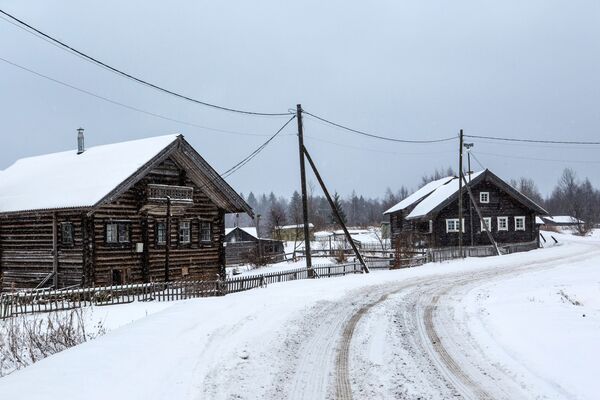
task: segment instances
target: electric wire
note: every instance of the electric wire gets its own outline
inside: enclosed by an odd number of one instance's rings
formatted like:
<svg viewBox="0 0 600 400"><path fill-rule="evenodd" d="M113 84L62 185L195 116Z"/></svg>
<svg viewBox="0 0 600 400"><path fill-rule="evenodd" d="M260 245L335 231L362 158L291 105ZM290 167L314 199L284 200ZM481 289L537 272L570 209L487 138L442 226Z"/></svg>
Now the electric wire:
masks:
<svg viewBox="0 0 600 400"><path fill-rule="evenodd" d="M360 135L377 139L382 140L401 143L406 143L423 144L445 142L455 140L459 137L456 136L449 137L445 138L426 140L420 140L400 139L389 137L377 135L363 131L351 128L341 124L337 123L316 115L304 110L302 110L303 113L312 117L320 121L344 130Z"/></svg>
<svg viewBox="0 0 600 400"><path fill-rule="evenodd" d="M472 150L470 152L471 155L474 159L479 165L484 171L486 169L476 156Z"/></svg>
<svg viewBox="0 0 600 400"><path fill-rule="evenodd" d="M193 98L168 89L140 78L110 65L79 50L49 35L20 19L1 9L0 13L29 30L25 30L38 38L42 37L46 41L50 41L62 49L78 56L94 64L133 81L159 91L179 98L188 101L223 111L227 111L241 114L259 116L288 116L290 112L282 113L273 113L259 112L237 109L218 105ZM10 22L4 18L5 21Z"/></svg>
<svg viewBox="0 0 600 400"><path fill-rule="evenodd" d="M491 136L473 135L469 135L465 134L464 137L484 139L500 141L520 142L531 143L561 144L587 145L600 145L600 142L592 141L573 141L551 140L525 139L513 138L497 137Z"/></svg>
<svg viewBox="0 0 600 400"><path fill-rule="evenodd" d="M251 133L228 130L210 127L174 118L146 110L117 101L109 98L78 87L41 73L13 62L4 58L0 57L0 61L27 72L60 85L96 98L120 107L165 120L193 127L229 134L247 136L256 136L265 137L269 135L263 134Z"/></svg>
<svg viewBox="0 0 600 400"><path fill-rule="evenodd" d="M453 151L433 152L415 152L397 153L399 152L380 150L350 145L327 140L310 135L304 134L304 137L315 141L326 143L337 146L362 151L393 155L400 156L409 156L413 155L418 156L438 154L444 154L453 153Z"/></svg>
<svg viewBox="0 0 600 400"><path fill-rule="evenodd" d="M275 134L274 134L256 149L252 152L246 157L229 169L221 174L221 178L225 178L233 174L243 167L255 157L277 137L285 128L290 123L297 117L294 114L286 123L277 130Z"/></svg>
<svg viewBox="0 0 600 400"><path fill-rule="evenodd" d="M579 160L557 159L542 158L525 156L508 155L492 153L478 151L478 154L481 154L494 157L506 158L524 160L532 161L555 162L567 163L590 164L600 164L600 161L590 160Z"/></svg>

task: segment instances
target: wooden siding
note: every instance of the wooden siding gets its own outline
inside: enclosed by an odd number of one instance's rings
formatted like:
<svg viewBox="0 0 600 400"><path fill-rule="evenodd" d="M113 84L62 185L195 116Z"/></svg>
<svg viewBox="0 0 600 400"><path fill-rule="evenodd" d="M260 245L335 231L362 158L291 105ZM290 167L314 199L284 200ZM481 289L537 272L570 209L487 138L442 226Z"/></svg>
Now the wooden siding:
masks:
<svg viewBox="0 0 600 400"><path fill-rule="evenodd" d="M203 193L170 158L153 169L132 187L110 203L99 208L90 216L86 215L87 210L65 211L46 211L4 215L0 220L0 273L3 289L34 287L53 271L55 260L53 253L53 224L55 214L58 234L58 250L56 260L58 264L58 287L76 285L108 285L113 283L112 270L122 271L124 282L162 281L165 277L165 260L166 246L156 244L156 223L166 219L166 203L151 203L147 198L147 184L160 184L193 187L193 202L186 204L174 204L172 208L169 260L169 276L171 280L180 279L186 271L186 279L216 279L217 274L224 275L225 256L222 246L224 235L224 212ZM106 244L106 224L112 221L127 221L130 230L128 243L118 244ZM62 222L72 222L74 241L72 245L62 245L60 238ZM179 221L188 220L191 226L191 242L187 244L179 243ZM200 221L211 222L211 240L207 242L200 241ZM143 244L143 251L137 252L137 243Z"/></svg>
<svg viewBox="0 0 600 400"><path fill-rule="evenodd" d="M0 219L0 269L2 277L2 287L6 289L15 288L35 287L53 271L55 259L53 248L53 225L56 221L56 228L58 275L58 285L62 287L81 284L83 276L82 239L82 212L44 212L39 214L13 215ZM72 244L62 244L60 224L65 222L72 223L74 240Z"/></svg>
<svg viewBox="0 0 600 400"><path fill-rule="evenodd" d="M529 242L537 240L539 230L535 222L535 211L522 204L509 194L490 181L484 180L471 187L477 205L480 209L483 217L491 217L491 230L493 238L500 244ZM431 217L432 223L432 233L423 235L429 238L429 247L439 247L458 246L459 232L446 232L446 219L458 219L458 199L455 199L435 215L421 220L411 221L406 221L403 216L409 214L410 210L399 211L390 215L390 219L392 235L392 245L401 232L415 232L424 233L424 227ZM473 224L473 245L477 246L490 244L487 234L481 231L481 223L474 207L471 212ZM471 245L471 221L469 209L471 202L466 188L463 195L465 230L463 234L463 245L467 246ZM525 216L525 231L515 231L515 216ZM508 231L498 231L498 224L497 217L508 217ZM489 203L480 203L479 192L489 192Z"/></svg>

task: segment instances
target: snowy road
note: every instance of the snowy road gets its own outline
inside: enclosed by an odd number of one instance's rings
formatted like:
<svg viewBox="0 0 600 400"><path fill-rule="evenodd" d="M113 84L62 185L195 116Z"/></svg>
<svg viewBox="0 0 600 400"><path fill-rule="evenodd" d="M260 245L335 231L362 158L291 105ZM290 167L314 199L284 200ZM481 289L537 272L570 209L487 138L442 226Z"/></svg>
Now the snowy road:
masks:
<svg viewBox="0 0 600 400"><path fill-rule="evenodd" d="M545 369L536 365L539 354L530 352L539 333L531 329L528 336L523 322L531 314L504 311L506 293L519 293L518 310L528 311L528 307L547 307L538 293L535 302L527 299L532 282L515 292L515 282L525 282L529 275L541 283L546 275L561 280L559 273L567 268L569 276L579 273L596 284L600 279L595 267L600 259L600 243L577 242L554 248L513 255L429 265L409 270L380 272L343 278L292 282L221 298L186 301L116 330L107 336L51 357L0 380L0 394L9 394L11 399L47 398L76 399L84 395L90 399L120 398L129 399L417 399L472 399L593 398L596 383L591 382L583 389L560 369L560 365L575 365L585 352L596 358L600 353L597 345L558 354L555 367ZM588 310L582 335L599 331L600 312L594 308ZM548 338L550 346L566 342L566 330ZM560 312L572 313L575 306L559 304ZM586 375L583 366L573 374ZM523 335L511 335L512 330L523 331Z"/></svg>

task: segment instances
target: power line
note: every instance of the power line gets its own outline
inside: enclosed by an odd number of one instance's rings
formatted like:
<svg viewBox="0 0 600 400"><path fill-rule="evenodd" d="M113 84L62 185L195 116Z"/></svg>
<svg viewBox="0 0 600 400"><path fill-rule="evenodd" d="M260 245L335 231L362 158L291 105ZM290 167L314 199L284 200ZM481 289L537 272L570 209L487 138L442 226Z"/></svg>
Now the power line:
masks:
<svg viewBox="0 0 600 400"><path fill-rule="evenodd" d="M123 103L75 86L44 74L38 72L13 62L4 58L0 57L0 61L42 78L63 86L118 106L144 114L165 120L185 125L222 133L246 136L256 136L265 137L269 135L243 132L214 128L166 116Z"/></svg>
<svg viewBox="0 0 600 400"><path fill-rule="evenodd" d="M276 133L272 135L272 136L256 149L252 152L246 157L229 169L222 174L221 175L223 179L235 173L249 162L261 152L264 148L268 146L269 143L279 135L288 124L296 118L294 114L285 124L278 129Z"/></svg>
<svg viewBox="0 0 600 400"><path fill-rule="evenodd" d="M491 136L469 135L463 135L466 137L503 141L519 142L534 143L561 144L565 144L588 145L600 145L600 142L588 141L569 141L549 140L527 139L512 138L496 137Z"/></svg>
<svg viewBox="0 0 600 400"><path fill-rule="evenodd" d="M418 143L422 144L431 143L436 143L450 141L457 139L455 136L440 139L424 140L418 140L400 139L389 137L382 136L373 134L355 129L351 128L335 122L328 120L324 118L303 110L303 113L308 115L320 121L344 130L357 134L377 139L394 142L405 143Z"/></svg>
<svg viewBox="0 0 600 400"><path fill-rule="evenodd" d="M154 89L191 102L216 109L248 115L263 116L287 116L291 113L268 113L243 110L226 107L195 99L190 97L165 88L142 79L123 71L85 53L76 49L69 45L47 34L18 18L1 9L0 13L4 15L20 25L30 30L25 30L38 38L42 37L45 41L50 41L62 49L78 56L92 63L136 82ZM5 21L10 22L4 18Z"/></svg>
<svg viewBox="0 0 600 400"><path fill-rule="evenodd" d="M506 155L492 153L482 152L478 152L478 154L488 155L488 156L504 158L518 159L523 160L532 161L555 162L569 163L590 164L600 164L600 161L592 160L573 160L557 159L541 158L524 156Z"/></svg>
<svg viewBox="0 0 600 400"><path fill-rule="evenodd" d="M405 156L416 155L420 156L425 155L439 154L443 154L454 153L450 151L438 152L419 152L401 153L390 151L380 150L362 147L358 146L354 146L342 143L331 141L305 134L304 137L312 140L330 144L333 145L363 151L401 156Z"/></svg>
<svg viewBox="0 0 600 400"><path fill-rule="evenodd" d="M476 156L472 150L470 150L470 153L471 155L474 159L479 165L481 168L485 170L486 169Z"/></svg>

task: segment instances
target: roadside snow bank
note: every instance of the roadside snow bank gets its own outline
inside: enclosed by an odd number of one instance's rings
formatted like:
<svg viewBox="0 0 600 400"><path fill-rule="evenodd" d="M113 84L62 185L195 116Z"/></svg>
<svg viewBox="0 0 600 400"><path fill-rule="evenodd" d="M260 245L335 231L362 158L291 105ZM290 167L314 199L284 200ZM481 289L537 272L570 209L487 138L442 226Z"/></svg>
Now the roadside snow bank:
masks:
<svg viewBox="0 0 600 400"><path fill-rule="evenodd" d="M465 301L473 317L469 329L477 340L501 360L501 355L506 355L504 362L507 368L518 374L537 376L543 384L549 385L559 392L574 394L575 398L596 399L600 391L600 381L597 376L600 353L600 277L599 259L594 259L571 263L549 270L535 272L481 286L471 292Z"/></svg>

